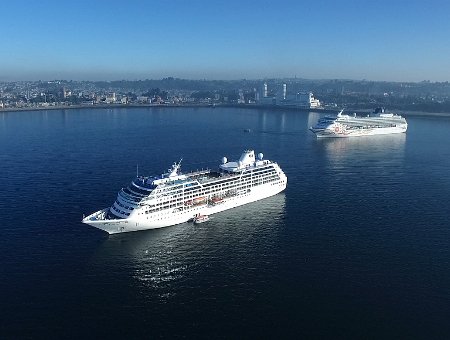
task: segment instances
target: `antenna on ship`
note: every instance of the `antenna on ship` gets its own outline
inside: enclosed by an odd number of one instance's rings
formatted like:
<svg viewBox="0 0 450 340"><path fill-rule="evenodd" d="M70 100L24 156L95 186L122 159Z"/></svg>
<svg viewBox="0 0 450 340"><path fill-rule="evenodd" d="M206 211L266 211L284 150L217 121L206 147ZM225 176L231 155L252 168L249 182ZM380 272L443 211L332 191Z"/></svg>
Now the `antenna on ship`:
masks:
<svg viewBox="0 0 450 340"><path fill-rule="evenodd" d="M171 177L176 176L179 169L181 165L182 157L178 163L174 163L172 166L172 168L168 170L168 177Z"/></svg>

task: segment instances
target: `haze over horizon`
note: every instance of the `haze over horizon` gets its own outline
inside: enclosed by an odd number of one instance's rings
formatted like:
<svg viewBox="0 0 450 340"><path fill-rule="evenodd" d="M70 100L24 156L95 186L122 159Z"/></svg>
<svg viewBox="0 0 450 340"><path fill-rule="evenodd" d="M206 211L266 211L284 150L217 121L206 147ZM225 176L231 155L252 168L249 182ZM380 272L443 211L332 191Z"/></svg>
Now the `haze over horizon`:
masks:
<svg viewBox="0 0 450 340"><path fill-rule="evenodd" d="M120 80L159 79L170 76L187 79L227 80L275 78L336 79L412 82L427 80L434 81L450 81L450 46L447 42L450 35L450 3L443 1L398 1L394 3L384 0L369 3L353 1L328 2L284 1L279 2L259 1L240 2L233 0L210 3L205 1L162 1L150 2L133 0L125 3L117 1L89 1L66 2L47 0L34 3L21 0L4 3L2 7L3 16L0 25L3 33L3 47L0 51L0 81L65 79L72 80Z"/></svg>

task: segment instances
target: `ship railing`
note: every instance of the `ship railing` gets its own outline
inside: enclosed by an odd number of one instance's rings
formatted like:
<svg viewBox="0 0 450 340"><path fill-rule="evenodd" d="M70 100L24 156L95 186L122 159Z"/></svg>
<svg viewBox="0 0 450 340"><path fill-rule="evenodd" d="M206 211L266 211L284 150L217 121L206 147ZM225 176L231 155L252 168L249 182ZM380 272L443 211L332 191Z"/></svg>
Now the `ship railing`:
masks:
<svg viewBox="0 0 450 340"><path fill-rule="evenodd" d="M186 175L190 176L197 176L209 173L211 172L211 169L201 169L203 170L198 170L191 172Z"/></svg>
<svg viewBox="0 0 450 340"><path fill-rule="evenodd" d="M88 216L83 218L84 221L95 221L106 220L107 213L109 209L110 208L105 208L105 209L95 212Z"/></svg>
<svg viewBox="0 0 450 340"><path fill-rule="evenodd" d="M141 189L143 189L149 191L149 193L154 189L157 187L155 185L151 183L141 182L139 184L139 180L137 183L136 180L133 180L133 184L137 187Z"/></svg>

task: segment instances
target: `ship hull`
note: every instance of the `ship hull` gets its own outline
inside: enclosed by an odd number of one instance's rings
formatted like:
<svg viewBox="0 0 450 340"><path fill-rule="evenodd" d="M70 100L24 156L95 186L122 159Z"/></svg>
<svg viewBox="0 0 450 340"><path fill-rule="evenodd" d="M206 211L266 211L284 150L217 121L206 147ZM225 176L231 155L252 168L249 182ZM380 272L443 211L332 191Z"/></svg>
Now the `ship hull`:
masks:
<svg viewBox="0 0 450 340"><path fill-rule="evenodd" d="M405 127L388 127L384 128L364 129L349 130L336 132L336 131L329 129L313 129L315 128L309 129L314 133L315 133L318 138L340 138L355 137L366 136L379 135L394 134L405 133L408 129Z"/></svg>
<svg viewBox="0 0 450 340"><path fill-rule="evenodd" d="M101 210L83 219L83 223L87 224L111 234L161 228L187 222L193 219L197 214L206 215L212 215L230 209L266 198L277 194L283 191L286 187L287 179L276 184L270 183L252 188L248 191L232 197L225 198L220 202L212 204L195 205L191 207L187 207L180 211L172 211L162 215L157 218L150 215L142 215L142 218L132 218L112 220L100 220L92 219L92 217L107 211L108 209Z"/></svg>

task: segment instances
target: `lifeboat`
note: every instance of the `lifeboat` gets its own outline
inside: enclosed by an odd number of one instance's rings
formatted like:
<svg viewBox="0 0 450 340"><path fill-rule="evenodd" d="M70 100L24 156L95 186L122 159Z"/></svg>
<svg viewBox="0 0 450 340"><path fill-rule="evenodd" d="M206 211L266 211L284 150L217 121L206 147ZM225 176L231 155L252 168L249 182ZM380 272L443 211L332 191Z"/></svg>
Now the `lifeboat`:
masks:
<svg viewBox="0 0 450 340"><path fill-rule="evenodd" d="M215 197L211 198L211 203L214 205L220 204L224 202L223 198L219 197Z"/></svg>
<svg viewBox="0 0 450 340"><path fill-rule="evenodd" d="M205 199L205 197L198 197L194 199L193 198L193 203L196 204L202 203Z"/></svg>

